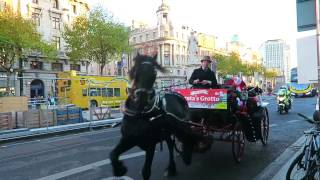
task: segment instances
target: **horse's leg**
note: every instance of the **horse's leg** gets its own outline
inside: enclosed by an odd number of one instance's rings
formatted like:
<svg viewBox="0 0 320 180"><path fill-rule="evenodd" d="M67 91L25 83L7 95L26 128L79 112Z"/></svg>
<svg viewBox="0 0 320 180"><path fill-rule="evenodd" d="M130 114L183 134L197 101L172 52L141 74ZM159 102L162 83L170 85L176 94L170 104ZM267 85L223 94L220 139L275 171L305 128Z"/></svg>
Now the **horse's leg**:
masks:
<svg viewBox="0 0 320 180"><path fill-rule="evenodd" d="M170 176L175 176L177 172L176 171L176 165L174 159L174 143L170 136L166 136L165 140L167 144L169 152L169 163L167 168L165 172L165 176L172 177Z"/></svg>
<svg viewBox="0 0 320 180"><path fill-rule="evenodd" d="M156 144L152 145L151 145L147 147L145 151L146 151L145 161L142 171L143 179L145 180L149 180L151 173L151 168L154 155L155 151L155 148Z"/></svg>
<svg viewBox="0 0 320 180"><path fill-rule="evenodd" d="M110 158L113 169L113 174L116 176L122 176L127 172L127 168L125 167L121 161L119 161L119 156L123 153L135 146L135 145L131 140L127 138L121 137L120 141L119 142L116 146L110 153Z"/></svg>

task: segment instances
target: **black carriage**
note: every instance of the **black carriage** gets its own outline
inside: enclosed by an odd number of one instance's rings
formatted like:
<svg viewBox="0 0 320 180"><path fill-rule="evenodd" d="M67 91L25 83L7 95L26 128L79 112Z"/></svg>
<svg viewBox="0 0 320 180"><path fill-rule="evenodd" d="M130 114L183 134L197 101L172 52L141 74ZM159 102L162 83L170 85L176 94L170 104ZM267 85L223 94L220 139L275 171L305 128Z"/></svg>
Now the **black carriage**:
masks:
<svg viewBox="0 0 320 180"><path fill-rule="evenodd" d="M269 131L269 119L267 107L267 103L262 102L260 97L261 91L256 88L249 88L241 92L237 91L232 86L223 86L223 89L179 89L175 91L185 97L189 106L190 115L187 122L190 126L193 132L198 134L204 137L194 148L196 152L204 152L210 148L214 140L229 142L232 142L232 151L235 162L240 162L244 153L245 141L254 142L260 140L264 146L267 144ZM176 150L180 152L179 143L176 140ZM212 103L194 103L198 100L204 102L207 100Z"/></svg>

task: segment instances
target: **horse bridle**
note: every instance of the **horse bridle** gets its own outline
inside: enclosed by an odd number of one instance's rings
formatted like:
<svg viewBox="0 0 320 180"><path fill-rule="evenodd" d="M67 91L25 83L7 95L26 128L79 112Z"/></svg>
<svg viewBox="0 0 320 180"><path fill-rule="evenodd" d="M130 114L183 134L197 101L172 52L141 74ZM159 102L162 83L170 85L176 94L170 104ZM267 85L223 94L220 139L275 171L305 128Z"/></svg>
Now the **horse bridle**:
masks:
<svg viewBox="0 0 320 180"><path fill-rule="evenodd" d="M133 92L134 96L137 96L137 93L142 92L144 92L148 94L148 95L152 95L154 91L154 90L153 88L149 89L145 88L137 88L136 90L135 88ZM147 65L151 65L151 66L153 65L152 62L146 61L144 62L142 62L141 65L145 64ZM154 72L157 73L157 71Z"/></svg>

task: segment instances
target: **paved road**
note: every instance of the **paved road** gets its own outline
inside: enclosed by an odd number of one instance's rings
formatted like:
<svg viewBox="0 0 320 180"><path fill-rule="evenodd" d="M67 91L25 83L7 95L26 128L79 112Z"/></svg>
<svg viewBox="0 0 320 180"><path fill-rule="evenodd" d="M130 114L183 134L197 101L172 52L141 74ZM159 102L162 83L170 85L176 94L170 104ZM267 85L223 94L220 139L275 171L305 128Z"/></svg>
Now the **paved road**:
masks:
<svg viewBox="0 0 320 180"><path fill-rule="evenodd" d="M104 129L101 130L76 134L8 143L0 145L0 179L6 180L35 179L51 179L98 180L112 176L110 163L108 159L108 154L118 140L120 136L118 129ZM171 179L228 179L234 179L245 180L252 179L260 173L293 143L302 135L303 130L312 127L295 114L298 112L303 113L308 116L312 115L315 106L316 98L307 98L295 99L292 111L286 115L279 115L276 111L276 104L273 97L266 98L270 103L269 107L270 117L270 136L268 145L264 146L259 142L246 144L244 160L239 164L234 162L232 158L231 148L231 144L218 142L214 142L212 149L204 154L195 154L192 165L186 166L182 163L180 158L177 156L177 167L179 172L178 176ZM124 158L129 170L127 175L135 179L141 179L140 170L144 160L144 156L140 149L135 148L125 154ZM152 179L168 179L162 176L167 163L167 154L166 149L162 152L157 151L152 170ZM283 164L279 163L279 168Z"/></svg>

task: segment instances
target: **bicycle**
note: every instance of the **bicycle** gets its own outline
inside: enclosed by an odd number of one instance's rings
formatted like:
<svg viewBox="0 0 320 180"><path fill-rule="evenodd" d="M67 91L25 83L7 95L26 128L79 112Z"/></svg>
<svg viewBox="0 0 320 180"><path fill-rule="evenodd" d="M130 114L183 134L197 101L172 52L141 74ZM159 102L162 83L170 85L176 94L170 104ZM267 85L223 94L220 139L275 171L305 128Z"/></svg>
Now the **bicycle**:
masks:
<svg viewBox="0 0 320 180"><path fill-rule="evenodd" d="M320 113L319 111L315 111L313 115L313 120L312 120L305 116L299 113L297 114L302 117L308 122L315 125L315 127L310 130L304 132L305 137L306 135L306 139L304 147L302 148L302 152L295 158L289 167L289 168L286 175L286 179L289 180L303 179L304 180L312 180L316 179L320 180Z"/></svg>

